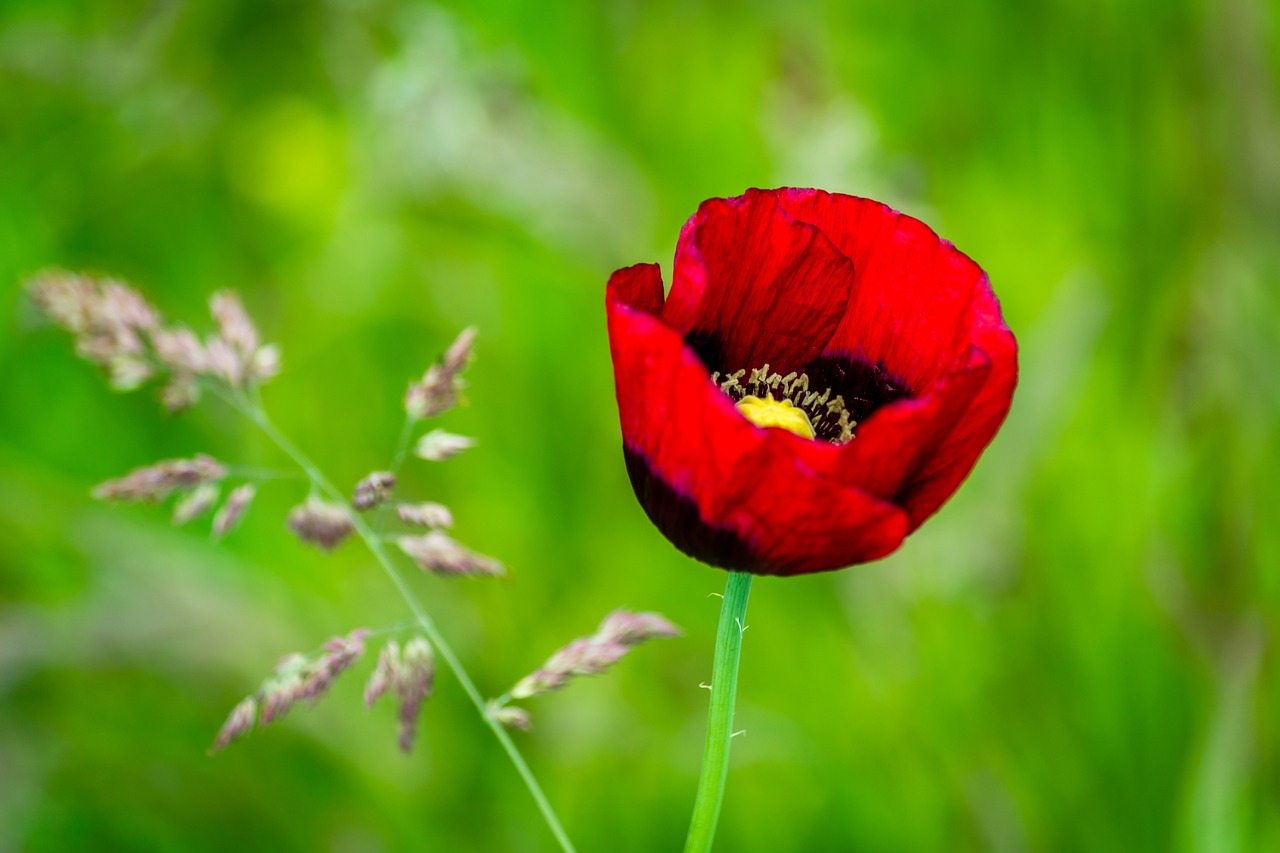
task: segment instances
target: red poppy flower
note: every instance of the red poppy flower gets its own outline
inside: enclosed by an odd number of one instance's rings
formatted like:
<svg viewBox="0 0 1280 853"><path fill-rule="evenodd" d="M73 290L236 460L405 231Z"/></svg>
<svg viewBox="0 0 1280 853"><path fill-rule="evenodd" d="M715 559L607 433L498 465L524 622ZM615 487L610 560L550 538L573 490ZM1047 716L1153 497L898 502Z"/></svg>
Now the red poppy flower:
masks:
<svg viewBox="0 0 1280 853"><path fill-rule="evenodd" d="M713 566L762 574L788 575L829 570L886 556L940 507L962 482L1007 415L1017 378L1016 346L983 269L919 221L871 200L807 189L778 189L706 201L680 233L669 297L656 263L619 269L608 281L606 304L626 464L636 495L651 521L683 552Z"/></svg>

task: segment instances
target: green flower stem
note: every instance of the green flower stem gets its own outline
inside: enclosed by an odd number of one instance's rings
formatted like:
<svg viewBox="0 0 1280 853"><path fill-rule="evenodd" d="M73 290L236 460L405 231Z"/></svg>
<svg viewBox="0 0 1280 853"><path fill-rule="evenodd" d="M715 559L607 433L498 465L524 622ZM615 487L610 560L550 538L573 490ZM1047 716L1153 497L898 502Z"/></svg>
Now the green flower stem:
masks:
<svg viewBox="0 0 1280 853"><path fill-rule="evenodd" d="M452 671L481 717L503 747L528 789L550 830L565 853L574 853L574 848L551 805L524 759L504 727L488 715L485 701L460 660L441 634L421 603L391 559L382 540L359 513L351 512L351 519L356 530L407 604L414 616L417 624ZM272 441L306 473L315 487L333 501L345 507L349 500L331 484L322 472L277 429L258 400L240 400L235 403L260 429Z"/></svg>
<svg viewBox="0 0 1280 853"><path fill-rule="evenodd" d="M723 599L716 640L706 742L696 800L685 847L686 853L704 853L711 850L722 802L728 766L739 665L743 633L746 629L745 616L753 575L730 571Z"/></svg>

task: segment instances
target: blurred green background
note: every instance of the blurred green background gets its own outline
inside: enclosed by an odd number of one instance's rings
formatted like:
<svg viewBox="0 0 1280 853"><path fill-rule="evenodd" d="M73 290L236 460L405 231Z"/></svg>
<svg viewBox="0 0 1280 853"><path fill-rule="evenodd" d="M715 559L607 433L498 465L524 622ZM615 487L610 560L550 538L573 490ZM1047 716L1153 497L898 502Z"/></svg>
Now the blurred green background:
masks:
<svg viewBox="0 0 1280 853"><path fill-rule="evenodd" d="M443 422L481 445L447 464L409 466L403 491L452 506L460 539L510 565L505 583L413 581L487 693L497 694L616 605L666 612L687 636L644 648L607 676L531 702L536 730L516 735L582 851L677 850L684 836L700 752L721 573L684 559L644 520L623 471L602 302L606 275L622 264L671 258L679 228L701 200L754 186L803 185L873 196L926 220L987 268L1022 347L1022 382L1008 423L959 495L889 560L830 575L756 583L743 665L739 726L718 848L727 851L1280 850L1280 307L1280 15L1268 0L975 2L517 2L4 0L0 15L0 850L551 850L551 838L506 759L446 673L424 715L419 750L407 760L395 751L393 710L359 705L366 663L325 701L211 759L204 752L227 710L287 651L313 648L331 633L401 620L406 608L357 544L327 558L296 546L281 523L303 486L271 481L237 534L213 544L202 526L172 530L165 509L105 507L89 499L90 485L155 459L204 451L239 464L280 465L280 455L216 400L168 419L146 392L118 397L23 300L20 281L48 264L116 273L138 284L173 318L203 324L208 292L234 286L286 361L264 398L279 424L342 485L389 461L404 386L468 323L481 329L468 406Z"/></svg>

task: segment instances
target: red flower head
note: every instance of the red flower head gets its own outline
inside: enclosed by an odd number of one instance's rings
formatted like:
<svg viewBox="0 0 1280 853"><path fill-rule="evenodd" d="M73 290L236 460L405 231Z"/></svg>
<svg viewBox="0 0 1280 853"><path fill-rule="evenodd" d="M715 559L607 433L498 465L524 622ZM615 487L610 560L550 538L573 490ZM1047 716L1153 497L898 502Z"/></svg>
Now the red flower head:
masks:
<svg viewBox="0 0 1280 853"><path fill-rule="evenodd" d="M871 200L807 189L778 189L704 202L680 234L670 295L666 297L657 264L641 264L616 271L607 285L606 308L627 469L639 501L653 523L681 550L698 560L730 570L786 575L830 570L886 556L940 507L966 477L1008 413L1017 373L1016 346L983 270L920 221Z"/></svg>

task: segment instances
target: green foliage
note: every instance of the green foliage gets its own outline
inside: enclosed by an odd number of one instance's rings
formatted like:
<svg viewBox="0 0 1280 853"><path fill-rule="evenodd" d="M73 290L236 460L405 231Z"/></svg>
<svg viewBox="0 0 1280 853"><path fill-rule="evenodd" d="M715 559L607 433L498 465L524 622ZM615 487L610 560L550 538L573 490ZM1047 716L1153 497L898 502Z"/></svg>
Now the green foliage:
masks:
<svg viewBox="0 0 1280 853"><path fill-rule="evenodd" d="M745 643L736 739L720 834L722 850L1265 850L1280 844L1280 672L1271 649L1280 620L1280 117L1279 21L1263 0L1003 3L745 2L562 3L227 0L212 4L9 0L0 10L0 849L551 850L551 838L501 751L444 672L411 759L397 753L391 709L363 710L356 681L338 683L327 702L211 759L204 753L224 715L284 654L358 625L400 621L405 608L357 547L326 557L297 548L282 523L304 486L287 479L266 484L241 529L224 541L169 527L165 511L95 505L89 486L142 463L204 451L243 465L280 465L277 454L216 400L169 419L143 393L116 397L23 302L20 281L50 264L128 277L175 319L198 321L208 292L234 286L284 358L282 375L263 394L279 425L343 485L387 464L400 426L403 388L467 324L481 329L465 408L441 422L480 444L445 464L409 463L405 491L452 507L460 539L509 565L510 580L480 585L413 579L484 689L496 694L616 606L661 610L687 631L598 678L531 703L535 731L516 735L581 850L676 850L693 800L721 574L680 557L642 517L623 472L603 314L603 281L616 266L671 257L679 227L701 199L759 185L816 185L876 197L926 220L986 267L1023 349L1021 386L1008 424L957 498L888 561L832 575L757 583Z"/></svg>

